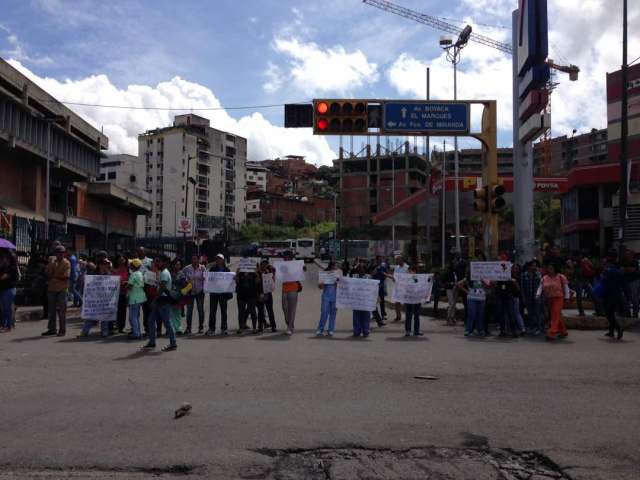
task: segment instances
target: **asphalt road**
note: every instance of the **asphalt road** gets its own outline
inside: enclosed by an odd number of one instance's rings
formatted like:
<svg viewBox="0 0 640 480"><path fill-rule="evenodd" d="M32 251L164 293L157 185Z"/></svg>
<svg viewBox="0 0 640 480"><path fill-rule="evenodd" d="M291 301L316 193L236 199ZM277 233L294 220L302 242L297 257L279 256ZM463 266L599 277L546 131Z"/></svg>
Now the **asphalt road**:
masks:
<svg viewBox="0 0 640 480"><path fill-rule="evenodd" d="M539 339L465 339L462 328L446 327L440 321L424 320L422 339L404 339L401 323L374 329L369 339L351 339L351 312L339 311L336 338L314 338L320 302L315 265L310 265L299 305L296 333L290 338L280 334L180 338L178 352L139 354L139 344L126 341L123 337L75 339L80 323L73 324L66 338L42 338L45 322L23 322L10 334L0 334L0 478L144 478L153 474L164 478L527 478L640 479L640 364L638 332L626 332L624 342L609 341L599 332L571 332L568 341L551 345ZM557 476L525 476L516 464L508 475L495 465L531 461L532 450ZM191 414L174 421L173 412L184 401L193 405ZM235 302L230 303L230 327L237 325ZM283 326L278 294L275 302L278 325ZM432 375L439 380L417 380L415 375ZM318 477L309 472L320 468Z"/></svg>

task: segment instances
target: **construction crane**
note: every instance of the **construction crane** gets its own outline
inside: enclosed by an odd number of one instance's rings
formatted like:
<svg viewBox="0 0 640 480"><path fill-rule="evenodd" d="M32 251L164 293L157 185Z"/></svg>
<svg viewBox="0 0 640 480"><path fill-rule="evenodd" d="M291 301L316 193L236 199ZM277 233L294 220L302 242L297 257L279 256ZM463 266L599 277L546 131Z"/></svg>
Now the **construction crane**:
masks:
<svg viewBox="0 0 640 480"><path fill-rule="evenodd" d="M461 34L464 29L449 23L437 17L421 13L395 4L386 0L363 0L363 3L397 15L429 26L435 29L456 35L457 36ZM496 49L508 54L512 54L512 45L495 40L489 37L474 33L471 33L470 39L476 42Z"/></svg>
<svg viewBox="0 0 640 480"><path fill-rule="evenodd" d="M459 36L467 27L462 28L447 22L440 18L430 15L421 13L393 3L387 0L363 0L363 3L394 14L426 25L438 30L453 34ZM513 52L512 46L507 43L498 41L489 37L475 33L471 33L469 39L475 42L498 50L511 55ZM557 64L552 60L548 60L547 63L550 68L561 72L568 73L571 81L577 80L580 70L577 66L572 64L567 66Z"/></svg>
<svg viewBox="0 0 640 480"><path fill-rule="evenodd" d="M363 0L363 3L377 8L431 27L435 29L459 36L463 31L471 28L468 26L462 28L447 22L440 18L434 16L421 13L393 3L387 0ZM470 33L469 40L498 50L509 55L513 55L513 50L510 44L498 41L486 36L475 33ZM543 154L542 157L543 161L541 170L543 175L550 175L551 151L551 133L549 128L544 134L541 142ZM546 63L552 70L567 73L571 82L578 80L580 70L578 66L572 64L568 65L561 65L556 63L549 58ZM551 93L558 84L551 79L546 87L549 93L549 100L545 111L551 114Z"/></svg>

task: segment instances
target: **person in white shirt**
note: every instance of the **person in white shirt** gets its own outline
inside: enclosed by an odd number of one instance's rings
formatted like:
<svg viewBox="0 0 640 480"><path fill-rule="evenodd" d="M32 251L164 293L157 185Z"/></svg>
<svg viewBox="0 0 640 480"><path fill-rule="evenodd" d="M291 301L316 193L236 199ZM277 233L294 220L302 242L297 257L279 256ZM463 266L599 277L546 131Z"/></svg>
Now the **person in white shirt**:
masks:
<svg viewBox="0 0 640 480"><path fill-rule="evenodd" d="M398 255L395 259L395 265L392 273L409 273L409 266L404 260L402 256ZM401 320L402 304L398 302L394 304L396 316L393 322L400 322ZM390 278L393 278L393 275L386 275Z"/></svg>

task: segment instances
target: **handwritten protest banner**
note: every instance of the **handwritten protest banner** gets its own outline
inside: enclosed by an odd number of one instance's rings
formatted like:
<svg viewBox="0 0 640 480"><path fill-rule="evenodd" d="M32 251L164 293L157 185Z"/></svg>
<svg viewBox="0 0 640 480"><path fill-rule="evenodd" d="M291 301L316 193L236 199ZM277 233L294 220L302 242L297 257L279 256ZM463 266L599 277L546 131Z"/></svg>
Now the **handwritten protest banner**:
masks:
<svg viewBox="0 0 640 480"><path fill-rule="evenodd" d="M470 276L472 281L478 280L493 281L509 281L511 278L511 270L512 266L511 262L505 261L490 261L486 262L470 262Z"/></svg>
<svg viewBox="0 0 640 480"><path fill-rule="evenodd" d="M336 270L334 271L320 271L318 274L318 284L329 285L335 284L337 280L340 276L340 272Z"/></svg>
<svg viewBox="0 0 640 480"><path fill-rule="evenodd" d="M420 304L430 300L433 283L433 274L427 274L395 273L394 276L395 283L394 294L394 301L405 304Z"/></svg>
<svg viewBox="0 0 640 480"><path fill-rule="evenodd" d="M150 270L145 270L143 275L144 279L144 283L147 285L153 286L157 286L158 284L158 272L154 272Z"/></svg>
<svg viewBox="0 0 640 480"><path fill-rule="evenodd" d="M256 268L261 258L253 257L247 257L245 258L241 258L239 262L239 272L248 273L256 272Z"/></svg>
<svg viewBox="0 0 640 480"><path fill-rule="evenodd" d="M204 292L209 293L233 293L235 290L235 272L206 272L205 275L204 288Z"/></svg>
<svg viewBox="0 0 640 480"><path fill-rule="evenodd" d="M278 282L287 282L304 281L304 260L294 260L290 261L278 261L273 264L276 271L276 278Z"/></svg>
<svg viewBox="0 0 640 480"><path fill-rule="evenodd" d="M83 319L89 320L106 321L115 321L117 313L119 293L120 289L120 277L113 276L86 275L84 285L82 309L81 315Z"/></svg>
<svg viewBox="0 0 640 480"><path fill-rule="evenodd" d="M264 273L261 275L262 277L263 293L273 293L275 290L275 282L274 277L272 273Z"/></svg>
<svg viewBox="0 0 640 480"><path fill-rule="evenodd" d="M366 311L375 311L378 297L379 285L379 281L370 279L365 279L346 277L342 277L338 283L336 299L336 307L342 309L348 309Z"/></svg>

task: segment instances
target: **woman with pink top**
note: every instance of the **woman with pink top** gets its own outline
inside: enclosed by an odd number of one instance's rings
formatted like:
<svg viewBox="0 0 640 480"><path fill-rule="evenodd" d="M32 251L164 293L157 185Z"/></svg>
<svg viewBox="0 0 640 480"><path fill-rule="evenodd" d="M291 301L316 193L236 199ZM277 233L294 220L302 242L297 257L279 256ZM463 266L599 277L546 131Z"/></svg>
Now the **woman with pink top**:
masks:
<svg viewBox="0 0 640 480"><path fill-rule="evenodd" d="M553 341L557 338L564 339L568 334L567 329L562 319L562 310L565 300L569 300L570 294L567 278L562 274L558 273L556 269L556 264L550 262L547 266L547 273L543 277L537 292L537 297L544 296L545 301L549 307L550 317L550 327L547 333L547 340Z"/></svg>

